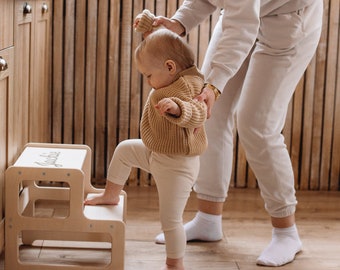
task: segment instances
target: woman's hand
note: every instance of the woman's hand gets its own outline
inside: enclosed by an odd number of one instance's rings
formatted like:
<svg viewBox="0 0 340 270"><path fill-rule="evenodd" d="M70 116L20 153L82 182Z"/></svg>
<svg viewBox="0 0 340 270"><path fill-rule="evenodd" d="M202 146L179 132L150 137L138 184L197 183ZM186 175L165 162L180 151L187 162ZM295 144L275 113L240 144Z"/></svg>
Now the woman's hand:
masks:
<svg viewBox="0 0 340 270"><path fill-rule="evenodd" d="M200 102L204 102L207 106L207 119L209 119L211 115L211 111L213 107L215 102L215 98L216 98L214 93L213 90L207 87L204 87L202 90L201 94L195 97L196 100Z"/></svg>
<svg viewBox="0 0 340 270"><path fill-rule="evenodd" d="M209 119L211 115L211 113L212 107L213 107L216 100L215 94L212 89L208 88L209 87L204 87L199 95L194 98L196 100L200 102L204 102L207 107L207 119ZM203 127L199 127L194 129L194 133L196 133Z"/></svg>
<svg viewBox="0 0 340 270"><path fill-rule="evenodd" d="M184 34L185 34L185 29L181 23L176 20L170 19L166 17L162 16L159 16L155 18L153 25L155 27L162 26L181 36Z"/></svg>

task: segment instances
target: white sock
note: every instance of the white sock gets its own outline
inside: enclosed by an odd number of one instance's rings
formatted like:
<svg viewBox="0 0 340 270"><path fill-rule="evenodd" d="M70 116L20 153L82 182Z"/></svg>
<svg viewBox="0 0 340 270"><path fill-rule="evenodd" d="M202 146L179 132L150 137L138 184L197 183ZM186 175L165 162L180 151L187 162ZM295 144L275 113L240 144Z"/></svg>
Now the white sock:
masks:
<svg viewBox="0 0 340 270"><path fill-rule="evenodd" d="M186 232L187 241L195 240L206 241L217 241L223 239L222 224L222 215L214 215L208 214L198 211L194 219L184 225L185 232ZM158 244L165 244L164 234L163 233L156 236L155 241Z"/></svg>
<svg viewBox="0 0 340 270"><path fill-rule="evenodd" d="M271 266L281 266L290 262L294 260L296 254L302 250L302 244L299 237L297 229L295 225L291 227L287 228L273 228L272 237L271 243L269 245L262 253L258 258L256 262L260 265Z"/></svg>

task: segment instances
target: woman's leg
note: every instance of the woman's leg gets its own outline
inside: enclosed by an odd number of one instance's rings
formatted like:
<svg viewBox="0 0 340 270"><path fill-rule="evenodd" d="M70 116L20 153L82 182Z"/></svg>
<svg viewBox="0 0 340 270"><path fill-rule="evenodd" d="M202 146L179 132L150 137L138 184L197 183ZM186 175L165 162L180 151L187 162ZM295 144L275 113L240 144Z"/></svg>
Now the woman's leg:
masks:
<svg viewBox="0 0 340 270"><path fill-rule="evenodd" d="M251 58L246 79L241 94L237 116L237 122L240 139L246 153L247 159L257 178L266 209L271 216L274 229L272 242L266 250L262 253L257 262L261 264L272 266L280 266L293 260L296 254L301 248L301 243L295 225L294 213L297 202L295 195L293 170L288 152L281 132L283 128L289 102L293 94L297 84L314 54L320 37L322 13L322 1L314 1L311 6L293 13L265 17L261 19L261 27L257 43Z"/></svg>
<svg viewBox="0 0 340 270"><path fill-rule="evenodd" d="M211 241L221 240L223 236L222 225L222 214L224 202L227 196L232 171L233 151L233 143L234 125L236 108L240 92L247 69L248 61L247 59L238 72L229 82L226 86L221 96L213 108L211 117L206 121L206 131L209 143L208 149L202 155L200 159L200 171L196 182L194 186L194 190L197 194L198 204L198 212L194 219L185 225L185 229L188 241L192 240ZM155 242L161 242L162 238L158 236Z"/></svg>

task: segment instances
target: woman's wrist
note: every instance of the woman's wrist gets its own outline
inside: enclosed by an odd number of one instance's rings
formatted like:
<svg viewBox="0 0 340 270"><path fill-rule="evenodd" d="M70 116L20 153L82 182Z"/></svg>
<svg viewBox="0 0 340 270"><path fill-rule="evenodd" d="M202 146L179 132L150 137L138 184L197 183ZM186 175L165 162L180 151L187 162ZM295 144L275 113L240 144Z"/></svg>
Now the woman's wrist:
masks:
<svg viewBox="0 0 340 270"><path fill-rule="evenodd" d="M212 90L215 96L215 100L217 100L221 94L221 92L213 85L209 83L205 83L204 86L204 88L208 88L208 89Z"/></svg>
<svg viewBox="0 0 340 270"><path fill-rule="evenodd" d="M176 25L175 29L174 33L175 32L180 36L182 37L186 35L186 31L184 26L179 21L175 19L172 19L172 20L175 24Z"/></svg>

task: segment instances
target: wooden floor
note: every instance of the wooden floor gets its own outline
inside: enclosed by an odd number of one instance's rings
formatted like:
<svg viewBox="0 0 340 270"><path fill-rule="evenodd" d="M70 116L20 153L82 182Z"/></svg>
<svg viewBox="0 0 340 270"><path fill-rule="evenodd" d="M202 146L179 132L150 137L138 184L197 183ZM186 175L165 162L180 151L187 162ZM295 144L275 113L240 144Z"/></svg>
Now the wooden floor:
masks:
<svg viewBox="0 0 340 270"><path fill-rule="evenodd" d="M255 261L257 257L270 241L271 237L271 228L268 217L263 208L263 203L258 190L242 189L231 189L223 217L224 240L212 243L193 242L188 243L185 260L186 269L215 270L225 269L234 270L268 269L268 267L256 266ZM309 191L296 193L299 201L297 216L298 227L303 243L303 251L299 254L294 262L278 268L284 270L321 270L340 269L340 192L316 192ZM164 262L164 245L155 245L153 239L160 231L157 202L157 193L155 187L127 187L128 201L128 209L126 233L125 270L145 270L160 269ZM26 261L57 262L83 265L85 269L98 269L94 267L108 261L108 251L97 245L94 250L86 249L82 244L72 249L65 249L63 242L59 248L52 247L50 242L45 241L33 248L23 247L21 251L21 260ZM196 200L193 193L187 205L183 220L188 222L196 213ZM4 269L4 255L2 254L0 269Z"/></svg>

